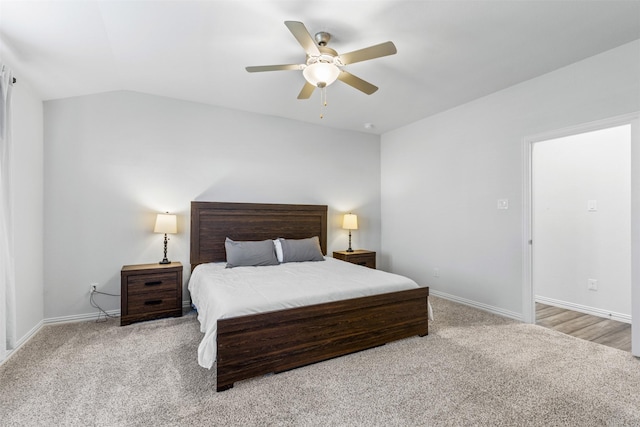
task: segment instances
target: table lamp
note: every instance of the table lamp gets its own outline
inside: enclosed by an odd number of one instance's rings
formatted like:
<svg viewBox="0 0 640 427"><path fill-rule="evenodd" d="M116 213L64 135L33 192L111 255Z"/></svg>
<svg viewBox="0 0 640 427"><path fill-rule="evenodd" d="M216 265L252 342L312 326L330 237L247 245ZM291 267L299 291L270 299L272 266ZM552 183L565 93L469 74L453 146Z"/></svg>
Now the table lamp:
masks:
<svg viewBox="0 0 640 427"><path fill-rule="evenodd" d="M347 252L353 252L353 250L351 246L351 230L358 230L357 215L349 213L344 215L343 224L342 228L344 229L348 229L349 231L349 246L347 250Z"/></svg>
<svg viewBox="0 0 640 427"><path fill-rule="evenodd" d="M158 214L156 220L154 231L156 233L164 233L164 256L163 260L158 263L160 264L169 264L170 262L167 258L167 243L168 241L167 234L173 234L177 233L177 219L176 215L170 214L168 212L164 214Z"/></svg>

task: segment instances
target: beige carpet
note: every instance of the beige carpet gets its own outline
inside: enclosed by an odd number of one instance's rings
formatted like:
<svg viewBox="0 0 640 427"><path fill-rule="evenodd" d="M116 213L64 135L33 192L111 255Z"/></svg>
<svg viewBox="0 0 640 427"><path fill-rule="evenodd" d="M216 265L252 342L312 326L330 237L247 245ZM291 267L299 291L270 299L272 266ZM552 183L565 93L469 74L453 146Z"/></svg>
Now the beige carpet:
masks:
<svg viewBox="0 0 640 427"><path fill-rule="evenodd" d="M196 349L201 337L195 315L118 327L117 320L46 326L0 368L0 426L102 425L107 426L132 425L199 425L364 426L515 425L640 426L640 361L625 352L584 341L533 325L523 324L437 298L432 298L436 321L431 324L429 337L418 337L295 370L236 383L232 390L215 393L215 373L197 366Z"/></svg>

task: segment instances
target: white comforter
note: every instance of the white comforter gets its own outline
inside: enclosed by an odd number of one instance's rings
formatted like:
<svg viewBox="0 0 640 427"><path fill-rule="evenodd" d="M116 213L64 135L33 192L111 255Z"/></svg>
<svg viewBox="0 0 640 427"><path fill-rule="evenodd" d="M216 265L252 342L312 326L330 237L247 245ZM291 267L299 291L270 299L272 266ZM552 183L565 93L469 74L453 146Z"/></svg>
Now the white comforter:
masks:
<svg viewBox="0 0 640 427"><path fill-rule="evenodd" d="M200 329L205 335L198 349L198 362L202 367L211 368L216 360L216 342L217 320L244 315L277 310L415 288L419 287L414 281L406 277L356 265L325 256L325 261L317 262L284 263L277 266L225 268L227 263L212 263L199 265L192 273L188 286L193 304L197 307ZM431 306L428 315L432 317Z"/></svg>

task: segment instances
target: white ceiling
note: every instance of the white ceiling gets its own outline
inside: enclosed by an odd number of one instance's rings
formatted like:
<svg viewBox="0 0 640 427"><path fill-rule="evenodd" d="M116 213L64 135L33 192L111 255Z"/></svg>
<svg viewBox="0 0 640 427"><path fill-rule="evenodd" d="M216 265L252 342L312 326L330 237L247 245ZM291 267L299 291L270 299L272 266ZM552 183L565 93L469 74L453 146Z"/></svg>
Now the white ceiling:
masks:
<svg viewBox="0 0 640 427"><path fill-rule="evenodd" d="M271 0L149 1L0 1L0 53L2 61L15 68L17 80L26 82L45 100L119 90L130 90L364 132L382 133L640 38L640 1L521 0L429 1L324 0L288 1ZM329 45L341 54L390 40L396 44L398 54L346 66L347 70L381 88L370 97L338 81L327 89L328 105L324 119L320 119L319 90L308 100L295 99L304 83L301 71L246 73L244 66L301 63L306 59L303 49L285 26L284 20L303 21L311 34L325 30L334 36ZM374 124L373 129L364 129L365 122Z"/></svg>

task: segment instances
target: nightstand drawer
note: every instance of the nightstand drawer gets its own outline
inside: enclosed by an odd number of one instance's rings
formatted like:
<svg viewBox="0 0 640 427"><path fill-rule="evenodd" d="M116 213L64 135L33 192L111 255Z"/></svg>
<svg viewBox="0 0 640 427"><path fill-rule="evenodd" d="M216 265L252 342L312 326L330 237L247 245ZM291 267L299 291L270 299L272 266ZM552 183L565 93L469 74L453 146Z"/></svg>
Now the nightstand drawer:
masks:
<svg viewBox="0 0 640 427"><path fill-rule="evenodd" d="M128 293L130 297L135 294L151 292L160 292L166 290L173 290L175 294L177 279L177 273L170 273L145 274L130 276L128 278Z"/></svg>
<svg viewBox="0 0 640 427"><path fill-rule="evenodd" d="M361 256L355 256L349 257L349 261L348 262L359 265L365 266L371 268L375 268L375 259L368 255L363 255Z"/></svg>
<svg viewBox="0 0 640 427"><path fill-rule="evenodd" d="M129 301L128 314L138 314L154 312L158 311L175 309L177 304L176 291L175 290L169 290L149 293L129 295Z"/></svg>

